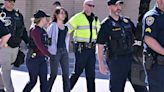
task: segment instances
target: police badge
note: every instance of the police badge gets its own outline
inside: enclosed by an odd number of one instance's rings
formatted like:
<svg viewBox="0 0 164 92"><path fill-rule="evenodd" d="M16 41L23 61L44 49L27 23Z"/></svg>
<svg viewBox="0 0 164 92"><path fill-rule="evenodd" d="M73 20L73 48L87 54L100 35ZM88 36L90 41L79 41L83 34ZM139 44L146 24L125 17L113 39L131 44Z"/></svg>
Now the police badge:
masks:
<svg viewBox="0 0 164 92"><path fill-rule="evenodd" d="M146 18L146 23L149 27L150 26L154 23L155 18L154 20L154 17L150 16Z"/></svg>
<svg viewBox="0 0 164 92"><path fill-rule="evenodd" d="M128 19L124 18L123 20L125 23L129 23Z"/></svg>

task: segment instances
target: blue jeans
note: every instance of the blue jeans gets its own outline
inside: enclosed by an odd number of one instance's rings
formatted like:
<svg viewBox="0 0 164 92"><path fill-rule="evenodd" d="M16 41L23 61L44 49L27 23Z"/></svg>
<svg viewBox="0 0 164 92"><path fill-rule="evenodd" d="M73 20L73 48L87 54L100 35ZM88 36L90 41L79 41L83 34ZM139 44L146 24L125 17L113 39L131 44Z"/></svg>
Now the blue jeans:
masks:
<svg viewBox="0 0 164 92"><path fill-rule="evenodd" d="M70 88L69 73L69 68L68 55L67 50L64 48L59 48L61 49L57 49L57 51L56 55L51 55L50 60L50 67L51 71L49 80L48 81L48 88L49 92L51 92L52 87L57 75L59 63L61 66L62 71L63 85L63 92L70 92Z"/></svg>
<svg viewBox="0 0 164 92"><path fill-rule="evenodd" d="M26 63L28 69L30 80L26 85L23 91L24 92L30 92L32 90L35 85L37 81L38 76L39 76L40 82L40 88L41 92L48 92L47 77L47 63L44 56L38 56L34 58L30 58Z"/></svg>

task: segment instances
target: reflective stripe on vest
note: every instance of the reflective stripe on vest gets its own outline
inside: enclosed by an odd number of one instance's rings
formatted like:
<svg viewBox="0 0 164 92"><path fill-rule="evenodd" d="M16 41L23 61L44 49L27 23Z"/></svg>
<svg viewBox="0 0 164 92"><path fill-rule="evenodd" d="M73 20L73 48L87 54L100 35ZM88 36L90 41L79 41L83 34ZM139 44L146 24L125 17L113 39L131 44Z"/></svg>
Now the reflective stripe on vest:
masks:
<svg viewBox="0 0 164 92"><path fill-rule="evenodd" d="M88 38L86 38L74 37L74 41L77 42L89 42L90 39ZM96 39L92 39L92 42L96 42Z"/></svg>
<svg viewBox="0 0 164 92"><path fill-rule="evenodd" d="M82 30L89 29L90 31L90 26L79 26L78 25L77 30ZM92 26L92 29L97 30L97 27L96 26Z"/></svg>
<svg viewBox="0 0 164 92"><path fill-rule="evenodd" d="M69 29L69 32L73 32L73 38L76 38L73 40L78 41L82 41L89 42L91 36L90 25L88 21L88 20L83 12L81 12L79 13L74 16L68 21L67 25ZM97 37L97 30L98 30L100 25L99 20L97 24L97 21L94 17L94 19L92 23L92 40L95 40Z"/></svg>
<svg viewBox="0 0 164 92"><path fill-rule="evenodd" d="M71 29L71 30L75 30L75 28L69 23L67 23L67 27Z"/></svg>

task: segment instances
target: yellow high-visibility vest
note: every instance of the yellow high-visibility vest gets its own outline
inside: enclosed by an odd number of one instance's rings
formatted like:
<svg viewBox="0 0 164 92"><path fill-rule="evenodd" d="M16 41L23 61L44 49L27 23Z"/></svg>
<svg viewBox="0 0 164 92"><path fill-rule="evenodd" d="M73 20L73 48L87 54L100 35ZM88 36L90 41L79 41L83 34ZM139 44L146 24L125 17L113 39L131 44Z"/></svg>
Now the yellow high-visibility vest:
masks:
<svg viewBox="0 0 164 92"><path fill-rule="evenodd" d="M68 21L67 25L69 30L69 33L74 32L73 37L74 41L79 42L89 42L90 40L90 32L91 34L90 29L90 25L88 20L85 14L83 13L85 12L81 12L76 14ZM92 23L92 42L96 41L97 35L98 30L99 32L100 26L100 21L97 17L97 20L95 17Z"/></svg>

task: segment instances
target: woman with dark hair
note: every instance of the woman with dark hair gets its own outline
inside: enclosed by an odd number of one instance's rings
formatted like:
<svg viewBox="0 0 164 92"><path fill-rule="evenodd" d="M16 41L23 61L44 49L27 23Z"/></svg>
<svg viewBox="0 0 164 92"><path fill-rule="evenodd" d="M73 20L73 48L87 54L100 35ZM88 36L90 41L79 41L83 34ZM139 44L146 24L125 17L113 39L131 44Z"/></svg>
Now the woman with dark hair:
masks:
<svg viewBox="0 0 164 92"><path fill-rule="evenodd" d="M50 67L51 71L49 80L48 81L48 88L49 92L51 92L52 87L57 75L59 63L61 65L63 81L63 91L66 92L70 92L70 86L69 75L69 71L68 54L69 37L67 35L68 30L67 26L64 25L64 21L66 17L64 8L60 7L57 7L54 12L53 17L53 21L48 28L48 33L49 37L53 40L51 40L52 44L48 47L48 49L51 55L50 56Z"/></svg>
<svg viewBox="0 0 164 92"><path fill-rule="evenodd" d="M28 69L30 80L26 85L23 91L24 92L30 92L33 88L35 85L37 81L38 75L40 79L40 88L41 92L48 92L47 77L47 62L46 62L49 56L48 47L48 35L44 28L48 23L48 18L46 17L50 17L49 15L45 14L42 10L38 10L34 15L34 23L36 24L35 26L31 28L30 33L30 45L29 43L30 48L28 54L28 56L26 64Z"/></svg>

